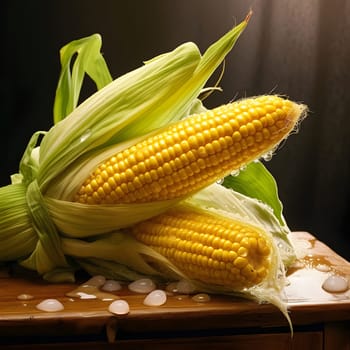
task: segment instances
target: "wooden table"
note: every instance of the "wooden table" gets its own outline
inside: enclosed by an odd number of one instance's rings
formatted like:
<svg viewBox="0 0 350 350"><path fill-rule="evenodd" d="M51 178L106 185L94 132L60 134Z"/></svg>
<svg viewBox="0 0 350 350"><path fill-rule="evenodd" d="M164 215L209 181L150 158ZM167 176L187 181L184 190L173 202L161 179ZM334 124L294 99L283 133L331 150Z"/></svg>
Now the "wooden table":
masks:
<svg viewBox="0 0 350 350"><path fill-rule="evenodd" d="M285 291L294 328L294 337L292 338L285 318L277 308L269 304L258 304L252 301L230 297L213 295L208 303L194 302L190 296L170 296L166 304L159 307L148 307L143 305L144 295L134 294L124 290L118 294L130 304L130 311L129 315L115 316L108 312L109 301L72 299L65 295L75 287L71 284L63 284L55 285L27 276L10 277L5 275L0 276L0 349L67 349L71 348L92 349L178 349L275 349L324 349L335 350L350 349L350 291L331 294L324 291L321 286L329 273L336 273L350 279L350 264L307 232L293 232L291 237L303 254L295 268L290 269L288 276L290 283ZM61 301L65 307L63 311L51 313L38 311L35 307L40 301L47 298L55 298ZM18 300L17 295L27 293L33 295L35 299L24 301ZM321 271L316 268L317 264L331 266L332 272Z"/></svg>

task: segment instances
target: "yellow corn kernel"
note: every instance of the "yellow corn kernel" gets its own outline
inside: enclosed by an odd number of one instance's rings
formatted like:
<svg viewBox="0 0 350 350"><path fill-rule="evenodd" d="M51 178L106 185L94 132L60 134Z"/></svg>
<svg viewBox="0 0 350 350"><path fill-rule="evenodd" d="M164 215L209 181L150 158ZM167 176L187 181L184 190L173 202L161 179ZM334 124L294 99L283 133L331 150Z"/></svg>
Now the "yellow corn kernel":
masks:
<svg viewBox="0 0 350 350"><path fill-rule="evenodd" d="M268 274L271 264L271 256L272 252L271 239L260 229L244 223L240 223L231 219L216 216L205 212L193 211L179 207L135 225L130 229L136 239L149 246L165 257L191 279L197 280L207 284L212 284L224 286L237 290L248 288L263 281Z"/></svg>
<svg viewBox="0 0 350 350"><path fill-rule="evenodd" d="M76 194L74 200L83 203L105 203L109 202L104 198L104 192L100 190L105 182L109 183L112 189L116 194L114 203L120 203L143 202L172 199L188 196L225 176L266 153L273 148L288 135L304 112L304 107L290 101L274 95L268 95L239 101L219 107L207 112L193 115L179 122L108 159L103 165L99 166L83 184ZM144 186L127 186L133 182L141 182ZM114 188L108 179L113 177L116 179ZM162 180L167 176L171 176L174 181ZM117 180L111 169L118 173ZM156 175L150 176L152 169ZM172 184L180 182L175 188ZM156 191L153 182L157 182Z"/></svg>

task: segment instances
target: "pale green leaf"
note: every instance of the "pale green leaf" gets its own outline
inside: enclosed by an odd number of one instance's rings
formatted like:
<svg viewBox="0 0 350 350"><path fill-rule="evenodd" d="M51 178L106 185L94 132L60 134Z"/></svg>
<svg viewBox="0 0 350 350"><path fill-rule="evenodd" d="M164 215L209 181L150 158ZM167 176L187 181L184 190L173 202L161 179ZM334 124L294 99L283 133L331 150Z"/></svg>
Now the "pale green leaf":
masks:
<svg viewBox="0 0 350 350"><path fill-rule="evenodd" d="M88 37L73 41L63 47L60 51L61 71L56 91L54 106L54 123L59 122L74 110L78 104L81 89L85 74L88 74L95 83L98 89L100 89L112 81L107 65L100 51L102 44L101 38L99 34L95 34Z"/></svg>
<svg viewBox="0 0 350 350"><path fill-rule="evenodd" d="M274 178L264 165L261 162L257 161L249 164L236 175L232 175L225 178L223 184L226 187L231 188L247 196L260 200L270 206L273 210L281 225L285 225L285 221L282 214L283 208L282 203L279 198L277 184Z"/></svg>

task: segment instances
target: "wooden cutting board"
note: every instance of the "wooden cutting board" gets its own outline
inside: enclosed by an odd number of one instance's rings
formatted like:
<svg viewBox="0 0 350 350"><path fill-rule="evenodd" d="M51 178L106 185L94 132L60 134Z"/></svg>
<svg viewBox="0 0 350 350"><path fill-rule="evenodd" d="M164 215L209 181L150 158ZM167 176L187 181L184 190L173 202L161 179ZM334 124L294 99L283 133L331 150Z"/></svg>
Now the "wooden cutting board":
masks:
<svg viewBox="0 0 350 350"><path fill-rule="evenodd" d="M192 301L191 296L170 295L165 305L158 307L151 307L143 305L144 295L129 292L126 286L118 295L129 302L131 312L127 315L116 316L107 311L111 300L91 299L84 300L68 297L66 294L74 289L78 284L50 284L28 274L18 273L13 276L2 270L0 277L0 337L14 337L30 335L63 336L87 336L105 334L110 341L114 340L117 332L134 334L157 333L173 331L185 331L209 329L248 328L288 327L286 319L277 308L269 304L258 304L253 301L226 296L212 295L210 301L204 303ZM285 292L293 325L298 326L337 321L350 320L350 290L340 293L328 293L322 289L322 283L330 274L337 274L350 280L350 264L324 244L307 232L292 232L291 237L299 252L299 260L288 272L289 285L285 288ZM35 307L39 302L48 298L55 298L62 302L65 310L57 312L41 312ZM19 294L28 294L34 297L30 300L17 300Z"/></svg>

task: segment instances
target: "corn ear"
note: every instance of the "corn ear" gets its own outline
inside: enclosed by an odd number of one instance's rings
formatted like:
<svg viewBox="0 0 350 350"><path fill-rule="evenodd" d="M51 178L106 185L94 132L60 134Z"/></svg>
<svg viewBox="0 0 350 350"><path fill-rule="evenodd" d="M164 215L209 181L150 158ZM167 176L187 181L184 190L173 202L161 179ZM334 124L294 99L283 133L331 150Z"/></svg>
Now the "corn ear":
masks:
<svg viewBox="0 0 350 350"><path fill-rule="evenodd" d="M305 107L273 95L245 99L198 114L193 115L166 128L137 143L121 152L115 154L98 167L87 179L73 199L81 203L94 204L133 203L148 202L186 197L253 161L271 150L282 140L287 137L304 114Z"/></svg>
<svg viewBox="0 0 350 350"><path fill-rule="evenodd" d="M284 267L277 243L271 233L262 226L252 225L252 220L233 217L231 211L215 208L188 202L174 207L168 211L128 228L110 234L95 237L88 242L74 238L62 238L62 250L92 274L102 274L108 278L114 278L130 280L147 275L159 281L186 279L194 285L197 291L233 295L254 299L259 302L269 302L277 306L290 322L286 304L283 300L282 291L286 283ZM241 203L237 208L244 207Z"/></svg>
<svg viewBox="0 0 350 350"><path fill-rule="evenodd" d="M245 195L216 183L196 193L194 196L190 197L183 202L193 206L237 220L243 221L251 225L263 228L267 232L271 234L278 248L283 263L286 267L292 264L296 258L293 246L288 237L290 230L286 224L281 224L271 207L265 203L257 199Z"/></svg>
<svg viewBox="0 0 350 350"><path fill-rule="evenodd" d="M191 208L191 210L179 206L173 209L135 225L131 230L136 239L151 247L168 259L192 280L196 280L213 285L221 285L236 291L240 291L261 283L267 278L272 268L272 238L259 228L237 220L224 218L223 216L215 215Z"/></svg>

